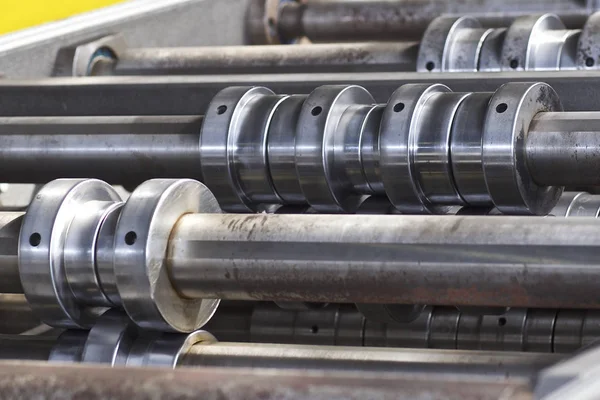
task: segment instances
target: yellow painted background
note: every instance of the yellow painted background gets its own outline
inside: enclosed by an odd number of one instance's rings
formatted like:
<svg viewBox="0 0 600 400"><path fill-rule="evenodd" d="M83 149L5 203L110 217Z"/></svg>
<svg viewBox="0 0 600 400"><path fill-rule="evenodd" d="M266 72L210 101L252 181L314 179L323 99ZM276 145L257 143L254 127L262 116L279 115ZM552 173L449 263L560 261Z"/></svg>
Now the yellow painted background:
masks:
<svg viewBox="0 0 600 400"><path fill-rule="evenodd" d="M11 32L45 23L66 18L73 15L89 11L120 2L125 0L0 0L0 34Z"/></svg>

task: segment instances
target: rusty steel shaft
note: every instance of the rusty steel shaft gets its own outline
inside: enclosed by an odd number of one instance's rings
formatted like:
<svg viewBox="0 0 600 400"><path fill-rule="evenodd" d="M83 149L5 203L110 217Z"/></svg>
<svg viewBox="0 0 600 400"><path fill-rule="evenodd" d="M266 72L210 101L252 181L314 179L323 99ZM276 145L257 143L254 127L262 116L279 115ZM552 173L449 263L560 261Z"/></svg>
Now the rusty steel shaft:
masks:
<svg viewBox="0 0 600 400"><path fill-rule="evenodd" d="M298 301L530 307L600 308L600 299L596 283L600 268L600 253L597 248L600 231L597 219L581 219L475 216L340 215L249 215L189 214L182 217L173 230L167 256L173 285L185 298L216 298L238 300Z"/></svg>

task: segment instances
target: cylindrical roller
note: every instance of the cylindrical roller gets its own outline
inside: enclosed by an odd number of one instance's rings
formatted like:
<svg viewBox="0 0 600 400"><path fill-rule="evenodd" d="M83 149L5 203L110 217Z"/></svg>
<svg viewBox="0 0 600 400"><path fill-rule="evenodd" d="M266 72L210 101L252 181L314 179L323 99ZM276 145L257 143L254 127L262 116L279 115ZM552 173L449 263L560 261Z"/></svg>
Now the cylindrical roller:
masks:
<svg viewBox="0 0 600 400"><path fill-rule="evenodd" d="M448 398L450 393L452 399L478 398L489 399L503 398L513 400L531 397L530 379L540 369L557 361L554 357L533 367L530 357L525 357L524 365L529 364L530 373L518 375L512 378L483 379L474 370L472 374L457 374L450 377L442 372L454 372L455 366L443 368L439 374L433 375L429 372L416 374L396 373L392 371L388 374L341 371L329 371L325 374L312 371L293 370L279 371L274 369L216 368L181 368L173 371L157 368L108 368L100 366L54 365L41 362L0 362L0 392L15 398L50 398L59 396L63 398L79 398L83 392L86 399L99 400L109 396L113 398L175 398L181 400L195 400L199 398L213 398L237 396L243 398L284 398L292 400L308 400L316 397L355 400L370 398L433 398Z"/></svg>
<svg viewBox="0 0 600 400"><path fill-rule="evenodd" d="M7 181L27 183L45 183L54 179L66 177L97 177L106 181L128 185L137 185L148 179L159 177L201 177L199 150L199 137L203 119L197 116L157 117L76 117L68 118L48 117L0 118L0 181Z"/></svg>
<svg viewBox="0 0 600 400"><path fill-rule="evenodd" d="M535 116L530 125L526 143L527 158L529 171L533 180L540 185L545 185L549 182L560 186L595 185L600 185L600 113L593 112L557 113L542 113Z"/></svg>
<svg viewBox="0 0 600 400"><path fill-rule="evenodd" d="M464 350L493 350L550 353L570 353L600 338L600 315L598 310L550 309L533 309L511 308L501 313L461 311L454 307L425 307L417 318L410 322L384 322L373 319L370 314L365 317L352 306L347 304L334 304L318 311L282 310L270 302L239 302L248 304L244 311L237 307L221 307L206 327L223 341L237 341L260 343L317 344L328 344L354 346L419 348L442 348ZM237 331L232 331L231 324L244 320Z"/></svg>
<svg viewBox="0 0 600 400"><path fill-rule="evenodd" d="M487 352L426 350L359 348L354 347L350 349L346 347L267 344L219 343L204 344L200 343L191 347L180 363L181 366L207 366L255 368L267 366L271 368L355 370L379 372L404 371L412 373L425 373L476 374L493 379L505 379L507 374L512 377L527 376L556 361L561 358L554 355L545 354L501 353Z"/></svg>
<svg viewBox="0 0 600 400"><path fill-rule="evenodd" d="M77 116L119 116L194 115L203 114L214 96L223 89L230 86L248 86L259 85L267 87L277 93L307 94L321 85L338 84L352 84L364 86L373 96L378 103L385 103L399 85L410 83L441 83L458 92L481 91L493 91L503 84L510 82L545 82L551 85L559 95L567 111L587 111L600 109L600 96L595 96L595 89L600 83L600 73L593 71L583 74L573 71L553 72L509 72L482 74L464 73L442 74L422 74L397 72L377 73L344 73L249 75L164 76L124 77L100 77L93 79L58 78L29 80L4 80L0 82L0 116L48 116L52 117Z"/></svg>
<svg viewBox="0 0 600 400"><path fill-rule="evenodd" d="M464 15L466 13L490 13L519 14L538 12L546 12L549 6L549 2L525 2L514 0L499 2L493 0L452 2L433 2L424 4L422 0L384 1L359 1L336 0L334 1L312 1L307 4L298 4L294 2L287 2L280 5L276 26L274 27L283 42L305 36L314 42L365 41L378 40L398 40L398 38L419 38L433 19L444 14ZM256 14L250 13L248 22L251 34L255 42L265 43L265 20L261 20L258 11ZM552 4L552 9L557 12L569 13L582 12L589 12L582 2L571 0ZM496 18L504 22L507 18ZM577 23L581 24L581 18L577 18Z"/></svg>
<svg viewBox="0 0 600 400"><path fill-rule="evenodd" d="M213 74L274 73L341 72L415 71L418 42L367 42L365 43L304 45L298 46L232 46L222 47L146 48L128 49L118 55L117 60L103 61L103 67L94 69L97 75L190 75Z"/></svg>
<svg viewBox="0 0 600 400"><path fill-rule="evenodd" d="M309 215L226 215L193 214L182 216L173 229L167 255L173 286L185 298L212 298L252 300L382 303L581 308L600 308L596 282L600 255L596 248L600 231L595 219L530 218L477 216L425 216L321 215L317 218Z"/></svg>

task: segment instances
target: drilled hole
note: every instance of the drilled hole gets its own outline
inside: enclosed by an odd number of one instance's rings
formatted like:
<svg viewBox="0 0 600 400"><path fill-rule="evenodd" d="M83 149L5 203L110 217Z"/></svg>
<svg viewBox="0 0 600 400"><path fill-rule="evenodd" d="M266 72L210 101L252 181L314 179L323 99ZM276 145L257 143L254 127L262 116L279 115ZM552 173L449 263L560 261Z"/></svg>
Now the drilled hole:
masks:
<svg viewBox="0 0 600 400"><path fill-rule="evenodd" d="M125 236L125 243L128 245L134 245L137 240L137 234L133 231L129 231Z"/></svg>
<svg viewBox="0 0 600 400"><path fill-rule="evenodd" d="M41 243L41 236L39 233L35 232L36 233L31 234L29 238L29 242L31 246L36 247Z"/></svg>
<svg viewBox="0 0 600 400"><path fill-rule="evenodd" d="M316 116L320 115L322 111L322 107L318 106L316 106L311 110L311 114L314 116Z"/></svg>
<svg viewBox="0 0 600 400"><path fill-rule="evenodd" d="M587 57L585 61L585 65L588 67L593 67L595 63L594 59L590 57Z"/></svg>
<svg viewBox="0 0 600 400"><path fill-rule="evenodd" d="M311 328L311 332L314 334L317 334L319 331L319 327L317 325L313 325Z"/></svg>
<svg viewBox="0 0 600 400"><path fill-rule="evenodd" d="M508 105L505 103L501 103L497 105L496 110L497 113L503 113L508 109Z"/></svg>
<svg viewBox="0 0 600 400"><path fill-rule="evenodd" d="M220 115L224 114L227 110L227 106L226 105L222 105L217 108L217 114Z"/></svg>
<svg viewBox="0 0 600 400"><path fill-rule="evenodd" d="M429 71L433 71L431 70L435 69L435 63L431 61L430 61L426 63L426 69Z"/></svg>
<svg viewBox="0 0 600 400"><path fill-rule="evenodd" d="M519 67L519 63L518 59L512 59L510 62L510 67L513 69L517 69Z"/></svg>
<svg viewBox="0 0 600 400"><path fill-rule="evenodd" d="M498 319L498 325L502 327L503 326L505 326L507 322L506 318L502 317Z"/></svg>
<svg viewBox="0 0 600 400"><path fill-rule="evenodd" d="M396 103L393 108L394 112L401 112L405 107L404 103Z"/></svg>

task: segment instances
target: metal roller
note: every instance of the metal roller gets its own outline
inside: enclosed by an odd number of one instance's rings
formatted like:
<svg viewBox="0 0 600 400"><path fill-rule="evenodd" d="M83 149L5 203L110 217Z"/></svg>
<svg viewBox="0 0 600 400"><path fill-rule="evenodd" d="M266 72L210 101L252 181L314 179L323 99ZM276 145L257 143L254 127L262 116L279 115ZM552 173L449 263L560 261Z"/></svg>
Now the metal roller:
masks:
<svg viewBox="0 0 600 400"><path fill-rule="evenodd" d="M188 334L160 333L152 334L131 330L129 320L125 314L112 310L102 316L89 333L66 331L58 340L45 338L4 337L0 342L0 352L2 360L41 360L103 364L112 366L181 367L229 367L294 369L305 368L316 370L338 370L372 372L410 371L416 373L453 374L457 376L473 374L495 381L504 381L507 375L513 378L528 378L534 376L541 369L559 360L559 356L547 354L529 354L489 352L462 352L418 351L402 349L387 351L371 348L320 346L295 346L271 344L220 343L207 331L196 331ZM77 345L72 341L74 355L78 346L80 357L59 360L49 354L56 354L64 348L64 338L79 333L84 340Z"/></svg>
<svg viewBox="0 0 600 400"><path fill-rule="evenodd" d="M85 75L93 76L116 75L188 75L211 74L282 73L355 72L415 71L417 54L419 46L417 42L368 42L347 44L321 44L302 46L241 46L184 48L138 48L126 49L108 58L87 60L95 64L93 68L85 71ZM78 73L75 67L73 73Z"/></svg>
<svg viewBox="0 0 600 400"><path fill-rule="evenodd" d="M424 34L420 46L416 69L421 72L502 71L586 70L598 67L598 36L600 21L600 13L595 13L576 29L567 29L561 18L553 14L541 14L517 17L514 21L502 27L491 27L485 20L470 16L460 17L439 17L430 24Z"/></svg>
<svg viewBox="0 0 600 400"><path fill-rule="evenodd" d="M206 324L213 314L220 299L321 302L509 307L560 307L582 309L600 308L595 296L596 218L583 219L470 216L452 216L263 214L242 215L221 214L215 198L203 184L190 180L150 180L136 189L124 205L109 185L97 180L66 180L53 181L41 190L25 214L19 236L19 275L27 300L43 321L50 326L84 328L93 327L102 309L122 307L137 326L153 330L190 332ZM101 254L100 258L88 258L89 254Z"/></svg>
<svg viewBox="0 0 600 400"><path fill-rule="evenodd" d="M594 13L585 21L580 22L576 29L567 29L562 19L553 14L537 14L511 18L491 18L471 16L444 16L434 19L425 30L420 42L366 42L346 44L324 44L289 46L245 46L182 48L128 48L120 36L110 36L81 45L74 54L73 64L69 70L75 76L128 75L170 75L339 72L384 72L417 71L421 72L500 71L524 70L529 71L591 69L598 68L600 13ZM405 39L400 35L397 40Z"/></svg>
<svg viewBox="0 0 600 400"><path fill-rule="evenodd" d="M366 195L388 196L398 211L414 213L445 213L452 206L496 207L504 213L545 215L552 209L565 185L598 185L594 153L599 137L593 123L596 113L561 113L562 107L554 90L546 84L514 83L504 85L493 93L457 93L440 84L411 84L402 86L394 92L386 104L377 104L368 91L359 86L330 85L317 88L308 97L277 95L263 87L233 87L225 89L215 96L203 117L105 117L83 118L11 117L0 120L0 180L30 182L62 177L81 177L91 175L132 186L151 176L191 177L205 181L225 211L257 211L274 204L310 205L317 211L353 213ZM40 159L46 160L45 169L38 168ZM89 135L88 127L99 134Z"/></svg>
<svg viewBox="0 0 600 400"><path fill-rule="evenodd" d="M551 9L555 12L570 14L581 13L569 18L578 22L583 14L592 11L596 8L588 2L564 1L559 3L540 1L532 2L506 1L501 3L493 1L434 2L425 6L422 1L414 0L384 1L349 1L345 0L321 1L256 0L250 3L247 22L251 41L255 44L290 43L304 36L315 42L364 41L383 40L418 39L429 23L437 17L446 14L456 15L501 13L499 20L506 19L506 15L546 12Z"/></svg>
<svg viewBox="0 0 600 400"><path fill-rule="evenodd" d="M416 348L554 353L571 353L600 339L599 313L595 310L551 309L530 309L512 308L500 314L463 312L454 307L425 307L414 320L401 323L397 321L379 321L349 305L331 305L319 310L286 310L269 303L225 302L205 328L210 331L220 340L259 343L279 343L324 345ZM246 321L241 325L237 324L241 320Z"/></svg>

